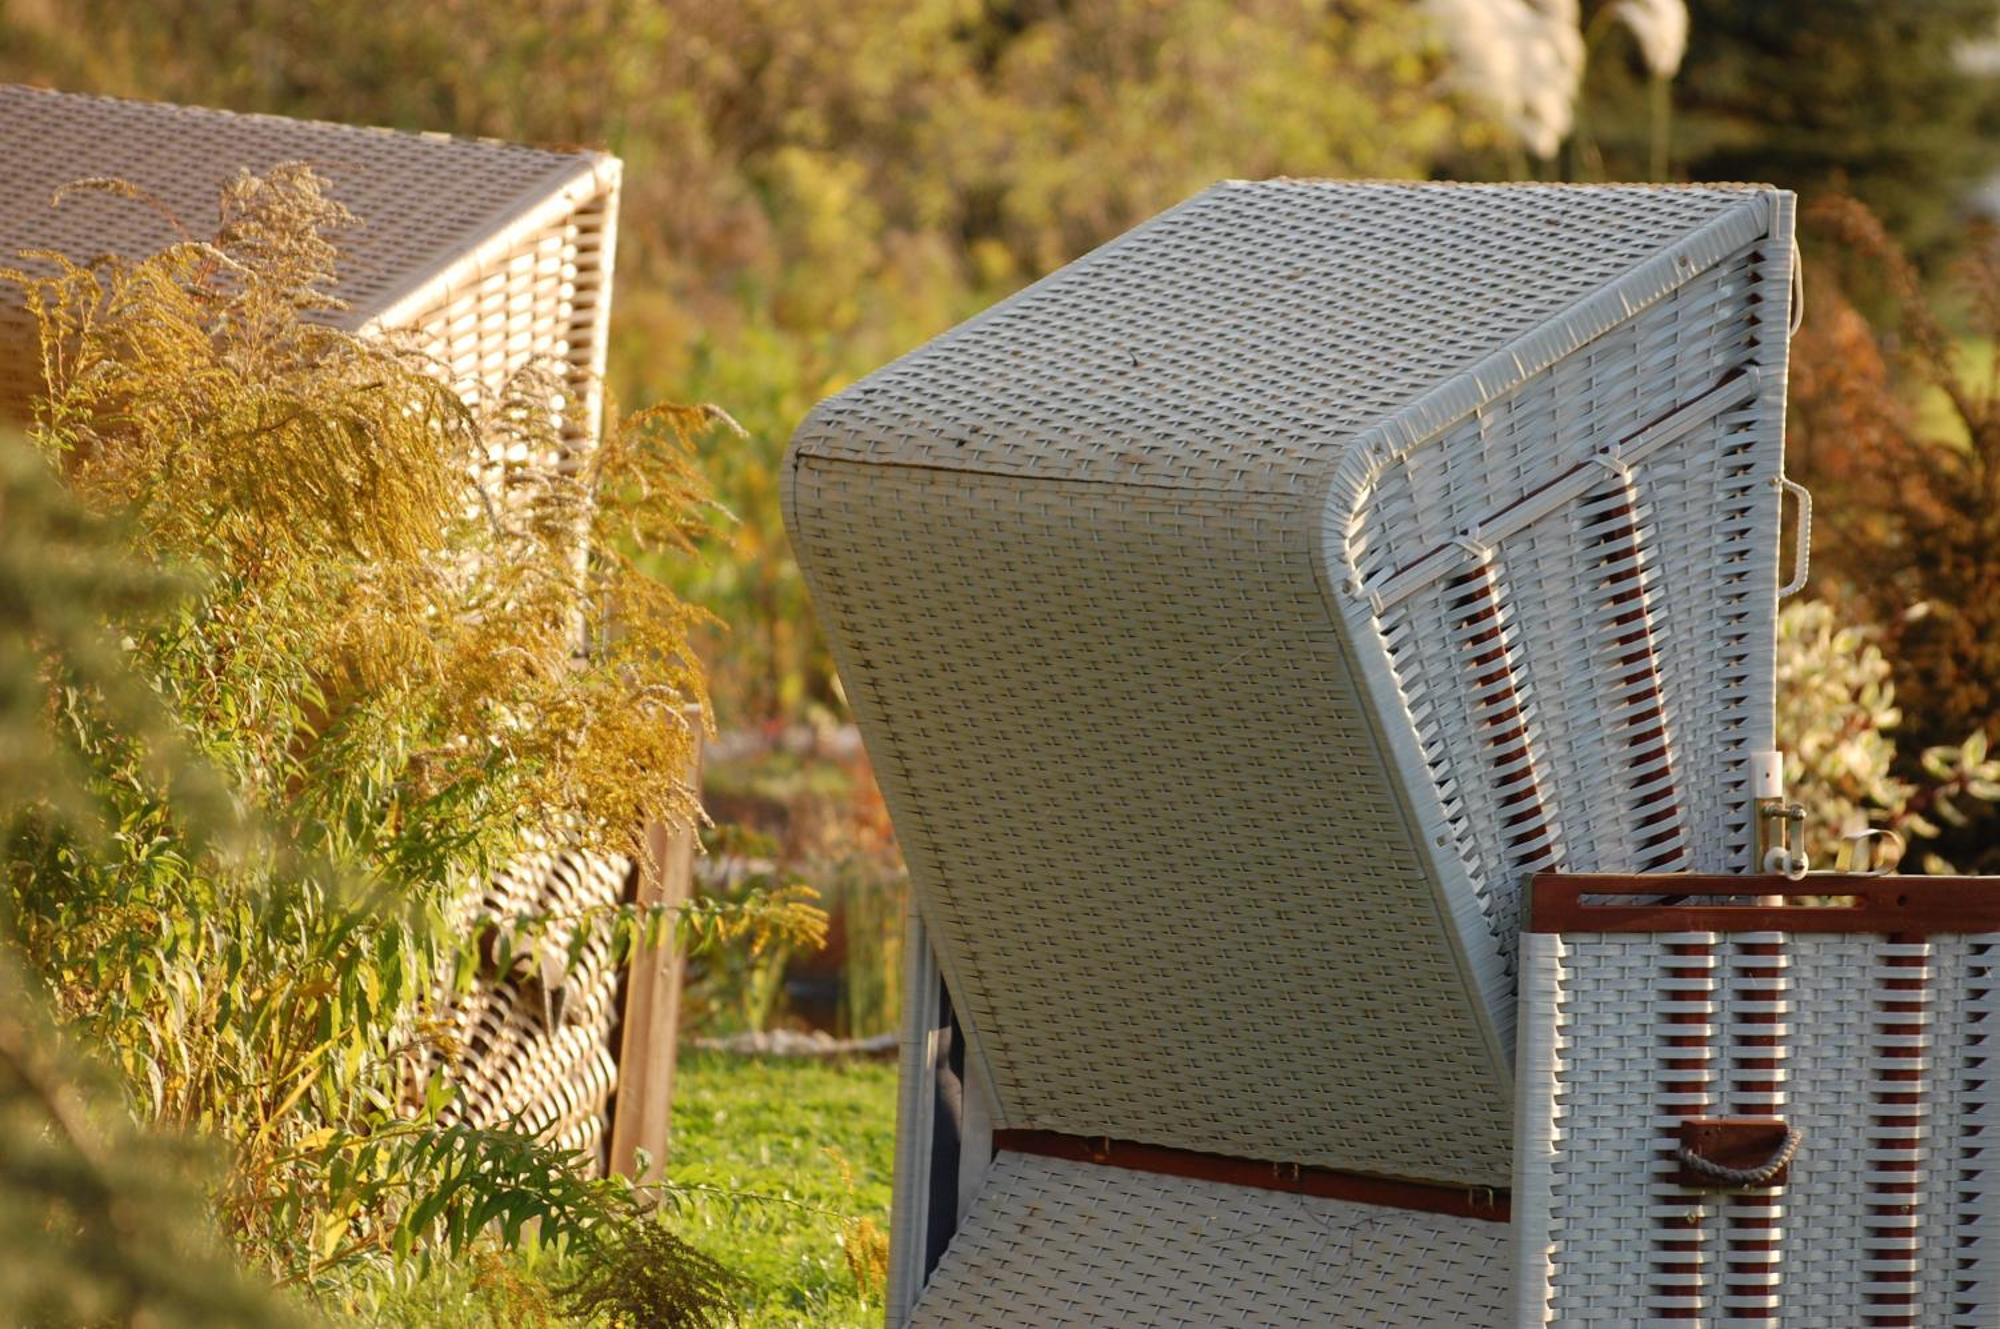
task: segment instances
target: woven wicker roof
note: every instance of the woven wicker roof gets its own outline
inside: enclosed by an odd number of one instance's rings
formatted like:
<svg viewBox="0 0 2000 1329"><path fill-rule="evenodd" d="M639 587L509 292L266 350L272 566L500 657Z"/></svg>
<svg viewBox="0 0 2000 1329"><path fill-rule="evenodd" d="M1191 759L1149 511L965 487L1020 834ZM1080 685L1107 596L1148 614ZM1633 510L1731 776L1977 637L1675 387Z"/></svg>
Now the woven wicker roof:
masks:
<svg viewBox="0 0 2000 1329"><path fill-rule="evenodd" d="M151 193L195 235L213 230L219 187L242 169L260 173L279 163L304 160L329 181L331 192L364 222L342 238L338 293L351 307L340 320L357 327L382 314L535 204L572 183L590 181L610 158L588 151L551 151L502 143L56 92L0 84L0 252L11 257L23 248L52 248L78 258L109 252L140 256L177 239L171 223L141 202L90 192L74 194L58 208L50 200L56 189L82 178L113 176ZM16 308L19 296L0 291L0 304Z"/></svg>
<svg viewBox="0 0 2000 1329"><path fill-rule="evenodd" d="M334 292L349 307L317 317L346 328L417 328L425 345L458 379L493 387L530 358L568 363L583 407L570 428L594 437L620 165L615 157L584 150L555 151L490 141L349 126L0 85L0 260L12 264L24 249L52 249L80 260L108 253L140 257L178 239L175 220L197 237L215 229L219 189L241 171L262 172L285 162L308 162L362 224L338 235L340 256ZM0 415L19 412L40 386L34 329L18 289L0 285ZM139 187L164 208L101 191L72 191L58 207L52 197L63 186L88 178L114 178Z"/></svg>
<svg viewBox="0 0 2000 1329"><path fill-rule="evenodd" d="M797 446L814 455L1014 474L1061 472L1072 479L1219 487L1286 487L1327 462L1338 447L1448 380L1523 341L1580 301L1705 230L1733 249L1763 229L1766 191L1749 187L1530 187L1282 181L1223 183L1168 211L879 371L822 405L801 429Z"/></svg>

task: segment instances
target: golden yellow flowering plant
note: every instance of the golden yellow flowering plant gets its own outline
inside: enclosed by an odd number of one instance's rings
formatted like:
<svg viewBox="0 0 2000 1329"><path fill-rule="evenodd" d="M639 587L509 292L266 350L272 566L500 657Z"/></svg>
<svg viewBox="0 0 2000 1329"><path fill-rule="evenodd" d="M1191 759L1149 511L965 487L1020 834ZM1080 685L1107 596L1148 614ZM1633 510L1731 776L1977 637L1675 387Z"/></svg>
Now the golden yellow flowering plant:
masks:
<svg viewBox="0 0 2000 1329"><path fill-rule="evenodd" d="M639 570L639 560L687 550L708 509L690 452L718 412L662 407L615 427L594 451L564 447L556 380L531 368L478 413L411 346L327 328L339 229L354 222L304 166L239 177L222 195L218 230L140 260L29 255L14 273L40 323L48 388L31 437L83 507L119 516L138 561L175 568L193 588L161 614L108 621L132 671L163 703L179 742L211 766L261 835L227 852L189 833L169 774L102 692L50 675L44 724L104 811L110 835L86 838L56 815L10 815L1 918L70 1029L111 1053L141 1118L218 1137L232 1161L216 1207L239 1244L285 1281L330 1288L359 1264L461 1247L489 1225L577 1239L635 1213L632 1196L523 1135L437 1125L442 1084L413 1108L406 1077L421 1060L431 996L470 940L441 920L533 830L607 852L628 848L644 823L696 815L683 779L697 737L679 717L706 698L687 635L703 616ZM794 894L667 917L599 918L621 942L677 925L697 942L745 932L814 935L824 920Z"/></svg>

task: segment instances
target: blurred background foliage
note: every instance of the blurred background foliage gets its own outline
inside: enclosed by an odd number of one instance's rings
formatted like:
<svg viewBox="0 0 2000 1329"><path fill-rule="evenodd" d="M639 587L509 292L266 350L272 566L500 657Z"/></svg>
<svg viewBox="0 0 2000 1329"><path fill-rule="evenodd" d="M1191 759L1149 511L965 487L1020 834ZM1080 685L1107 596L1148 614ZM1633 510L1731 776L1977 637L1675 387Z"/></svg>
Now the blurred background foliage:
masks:
<svg viewBox="0 0 2000 1329"><path fill-rule="evenodd" d="M2000 168L2000 88L1993 76L1995 8L1990 0L1921 0L1913 4L1871 0L1687 0L1686 52L1671 85L1671 179L1769 181L1798 191L1808 200L1833 192L1849 194L1877 213L1904 242L1927 254L1950 250L1961 232L1968 197ZM1651 117L1639 28L1604 23L1584 76L1577 131L1563 149L1575 176L1612 179L1655 178L1646 168ZM1593 18L1620 8L1614 1L1585 7ZM1662 9L1650 0L1639 0L1638 10Z"/></svg>

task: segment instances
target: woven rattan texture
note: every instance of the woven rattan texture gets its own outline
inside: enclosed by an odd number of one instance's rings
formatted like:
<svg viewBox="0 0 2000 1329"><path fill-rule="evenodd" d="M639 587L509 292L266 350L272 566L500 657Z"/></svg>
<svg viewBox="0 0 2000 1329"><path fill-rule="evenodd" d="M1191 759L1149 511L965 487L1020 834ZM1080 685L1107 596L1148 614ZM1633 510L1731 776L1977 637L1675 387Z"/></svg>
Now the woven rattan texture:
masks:
<svg viewBox="0 0 2000 1329"><path fill-rule="evenodd" d="M570 443L586 448L595 444L601 420L606 321L611 292L609 279L616 214L616 190L590 193L579 205L517 235L493 251L471 271L426 290L408 322L418 345L474 404L503 388L513 374L531 364L556 372L566 383L569 397L562 429Z"/></svg>
<svg viewBox="0 0 2000 1329"><path fill-rule="evenodd" d="M447 1035L446 1069L458 1093L445 1110L445 1119L483 1128L515 1123L568 1150L595 1157L601 1153L607 1105L617 1080L615 1035L622 973L612 964L609 938L598 928L571 965L567 961L571 928L558 921L545 937L523 949L503 971L487 975L466 994L448 999L440 1013ZM562 920L613 907L622 899L631 864L623 858L545 852L527 855L491 881L477 909L490 919L532 916Z"/></svg>
<svg viewBox="0 0 2000 1329"><path fill-rule="evenodd" d="M1275 184L1218 186L822 404L798 431L786 482L790 530L889 799L942 967L991 1075L1003 1123L1455 1182L1499 1184L1508 1172L1514 941L1523 876L1539 865L1742 867L1748 852L1743 783L1749 752L1768 746L1790 226L1789 199L1770 190ZM1390 601L1382 593L1439 546L1465 557Z"/></svg>
<svg viewBox="0 0 2000 1329"><path fill-rule="evenodd" d="M960 1014L976 1028L1007 1125L1128 1138L1234 1155L1505 1185L1508 1168L1507 1077L1467 1014L1466 988L1434 906L1320 593L1300 505L1261 497L1034 484L1019 478L808 461L796 475L796 502L811 509L816 600L869 738Z"/></svg>
<svg viewBox="0 0 2000 1329"><path fill-rule="evenodd" d="M594 405L603 356L600 309L609 299L609 239L617 166L601 155L50 92L0 84L0 254L10 265L23 249L53 249L80 261L106 252L141 257L179 238L172 223L147 204L98 192L75 192L58 208L51 198L62 186L89 177L119 178L143 189L194 235L213 230L220 187L242 170L262 172L279 163L304 160L329 181L330 191L363 221L342 236L337 293L350 307L334 320L356 330L373 324L420 329L423 343L470 389L489 392L530 358L567 366L582 406L572 431L581 437ZM0 409L15 412L40 388L34 331L18 291L0 286Z"/></svg>
<svg viewBox="0 0 2000 1329"><path fill-rule="evenodd" d="M1547 1065L1526 1067L1529 1132L1545 1119L1551 1151L1524 1149L1516 1212L1547 1206L1547 1225L1524 1224L1522 1325L1627 1325L1678 1316L1720 1325L1769 1324L1805 1329L1903 1325L1964 1329L2000 1319L1992 1142L2000 1100L1990 1064L1996 995L1994 937L1941 937L1929 941L1813 934L1583 935L1538 940L1525 1018L1552 1023L1556 1053ZM1673 1179L1674 1124L1681 1115L1775 1116L1802 1127L1805 1142L1781 1188L1730 1196L1688 1192Z"/></svg>
<svg viewBox="0 0 2000 1329"><path fill-rule="evenodd" d="M1504 1225L1276 1193L1004 1153L995 1162L969 1221L958 1231L908 1323L915 1329L1112 1328L1315 1326L1321 1329L1489 1329L1505 1321L1508 1244Z"/></svg>
<svg viewBox="0 0 2000 1329"><path fill-rule="evenodd" d="M1303 492L1356 435L1545 324L1706 224L1758 211L1758 193L1737 189L1499 187L1275 181L1219 185L1118 239L826 401L799 431L799 448L820 456L1067 479Z"/></svg>

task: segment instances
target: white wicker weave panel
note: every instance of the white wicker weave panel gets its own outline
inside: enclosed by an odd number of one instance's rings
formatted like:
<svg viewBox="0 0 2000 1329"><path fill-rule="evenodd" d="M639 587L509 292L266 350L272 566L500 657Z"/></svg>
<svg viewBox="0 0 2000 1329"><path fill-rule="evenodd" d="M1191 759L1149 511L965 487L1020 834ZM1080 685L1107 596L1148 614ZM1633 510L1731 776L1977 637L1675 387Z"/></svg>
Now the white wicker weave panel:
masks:
<svg viewBox="0 0 2000 1329"><path fill-rule="evenodd" d="M1322 1329L1489 1329L1505 1322L1509 1244L1505 1225L1305 1197L1014 1154L998 1156L971 1215L954 1237L908 1323L914 1329L1113 1328L1316 1326Z"/></svg>
<svg viewBox="0 0 2000 1329"><path fill-rule="evenodd" d="M612 966L608 939L599 933L588 940L572 969L561 968L573 929L559 924L536 949L518 956L510 971L444 1002L440 1015L458 1054L442 1065L458 1092L445 1111L445 1120L483 1127L514 1123L569 1151L596 1155L602 1143L605 1109L617 1081L612 1034L617 1022L621 972ZM624 858L545 852L527 855L493 878L477 907L488 916L545 915L563 919L618 903L631 865Z"/></svg>
<svg viewBox="0 0 2000 1329"><path fill-rule="evenodd" d="M1531 1103L1522 1127L1554 1140L1553 1159L1524 1153L1516 1190L1522 1210L1546 1212L1548 1250L1524 1249L1524 1280L1546 1278L1547 1293L1520 1322L1568 1325L1631 1325L1648 1316L1684 1310L1672 1270L1688 1262L1664 1253L1681 1243L1712 1240L1713 1205L1666 1186L1675 1114L1710 1112L1716 1103L1717 1075L1710 1057L1705 1069L1680 1074L1673 1094L1663 1092L1671 1016L1712 1011L1720 986L1712 937L1703 933L1671 938L1593 937L1546 939L1535 970L1523 975L1526 1021L1552 1023L1556 1032L1553 1061L1520 1069L1541 1079L1525 1088Z"/></svg>
<svg viewBox="0 0 2000 1329"><path fill-rule="evenodd" d="M1794 1037L1790 1050L1790 1112L1808 1132L1801 1158L1781 1196L1786 1208L1786 1265L1782 1279L1783 1324L1801 1329L1863 1324L1861 1291L1871 1254L1862 1214L1873 1148L1870 1138L1874 986L1868 979L1878 941L1871 937L1791 938L1787 947L1793 981Z"/></svg>
<svg viewBox="0 0 2000 1329"><path fill-rule="evenodd" d="M569 428L577 438L595 434L597 385L603 367L602 312L607 305L618 163L598 153L542 150L507 144L69 94L0 84L0 262L12 265L21 249L56 249L80 261L106 252L140 257L176 240L174 225L143 203L86 191L55 208L53 192L84 177L112 177L133 183L161 202L194 235L212 231L219 189L242 169L261 173L280 163L305 160L329 181L330 190L363 224L339 236L341 255L336 293L350 306L328 320L346 328L422 326L424 339L458 378L489 391L528 358L567 365L581 407ZM17 290L0 285L0 411L17 412L40 387L34 329Z"/></svg>
<svg viewBox="0 0 2000 1329"><path fill-rule="evenodd" d="M1923 1173L1925 1188L1921 1204L1933 1223L1949 1227L1950 1252L1927 1271L1920 1290L1918 1322L1962 1329L2000 1325L2000 1269L1995 1269L1995 1242L2000 1239L2000 1155L1993 1147L2000 1139L2000 938L1984 934L1935 939L1933 1046L1937 1064L1952 1072L1933 1081L1934 1161Z"/></svg>
<svg viewBox="0 0 2000 1329"><path fill-rule="evenodd" d="M1462 576L1449 576L1377 613L1377 626L1465 873L1479 897L1498 946L1511 962L1519 921L1519 881L1536 870L1613 871L1737 870L1747 861L1748 756L1768 739L1770 648L1767 607L1776 567L1781 421L1767 400L1701 424L1630 468L1605 469L1584 496L1495 544L1477 595ZM1407 451L1377 476L1348 536L1349 559L1363 586L1375 590L1408 566L1715 383L1759 364L1758 250L1738 253L1425 445ZM1508 684L1524 718L1495 713L1473 680L1489 671L1462 624L1491 604L1503 615ZM1525 835L1521 814L1531 792L1539 832Z"/></svg>
<svg viewBox="0 0 2000 1329"><path fill-rule="evenodd" d="M1690 996L1665 981L1679 937L1579 935L1536 939L1523 1019L1553 1022L1553 1056L1526 1068L1529 1131L1552 1123L1553 1155L1524 1151L1516 1211L1533 1217L1523 1231L1521 1325L1634 1324L1661 1313L1668 1243L1698 1243L1686 1308L1714 1325L1776 1325L1799 1329L1911 1325L1963 1328L2000 1324L2000 1232L1992 1218L1992 1143L2000 1106L1988 1045L1995 1031L1996 937L1984 936L1915 941L1856 935L1752 934L1707 939L1715 980L1703 986L1711 1042L1703 1115L1782 1115L1804 1131L1804 1145L1783 1187L1725 1197L1688 1192L1671 1178L1671 1118L1662 1033Z"/></svg>
<svg viewBox="0 0 2000 1329"><path fill-rule="evenodd" d="M1316 581L1297 504L1091 485L1039 486L1020 478L805 461L795 477L796 502L812 509L817 600L861 716L961 1015L977 1032L1006 1124L1407 1176L1505 1185L1508 1173L1509 1078L1491 1049L1363 714Z"/></svg>
<svg viewBox="0 0 2000 1329"><path fill-rule="evenodd" d="M616 191L607 188L588 197L573 211L556 214L495 252L461 280L428 293L429 307L406 313L420 350L432 357L474 405L500 392L516 372L533 364L564 375L570 396L561 426L570 443L586 447L595 442L601 422L602 378L605 358L604 315L609 302Z"/></svg>

